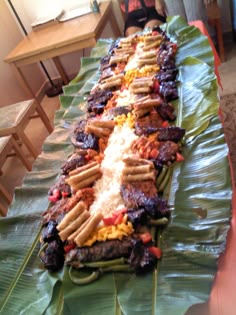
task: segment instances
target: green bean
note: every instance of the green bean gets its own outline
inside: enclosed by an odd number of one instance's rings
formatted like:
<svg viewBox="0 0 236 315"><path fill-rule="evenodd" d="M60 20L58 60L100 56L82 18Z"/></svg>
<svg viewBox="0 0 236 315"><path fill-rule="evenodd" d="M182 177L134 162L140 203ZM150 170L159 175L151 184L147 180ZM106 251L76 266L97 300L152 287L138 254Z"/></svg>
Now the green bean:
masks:
<svg viewBox="0 0 236 315"><path fill-rule="evenodd" d="M163 180L158 188L159 191L163 191L166 186L167 185L170 178L171 172L170 168L168 168L167 172L164 179Z"/></svg>
<svg viewBox="0 0 236 315"><path fill-rule="evenodd" d="M72 273L72 267L70 267L69 270L69 276L71 280L74 284L81 285L83 285L91 283L98 279L101 274L101 272L98 268L98 270L92 272L89 276L81 278L73 276Z"/></svg>
<svg viewBox="0 0 236 315"><path fill-rule="evenodd" d="M164 177L167 172L168 168L167 166L163 166L163 167L160 174L158 176L156 182L157 187L160 185Z"/></svg>
<svg viewBox="0 0 236 315"><path fill-rule="evenodd" d="M134 268L133 268L128 264L116 264L118 265L108 266L110 267L101 268L101 272L109 272L113 271L128 272L134 272Z"/></svg>
<svg viewBox="0 0 236 315"><path fill-rule="evenodd" d="M126 259L122 257L123 258L121 258L105 261L88 262L82 263L84 267L99 268L107 267L111 266L124 264L122 265L124 265L126 261Z"/></svg>
<svg viewBox="0 0 236 315"><path fill-rule="evenodd" d="M158 225L156 226L161 225L165 225L169 222L168 218L164 217L160 219L150 219L149 223L152 225Z"/></svg>

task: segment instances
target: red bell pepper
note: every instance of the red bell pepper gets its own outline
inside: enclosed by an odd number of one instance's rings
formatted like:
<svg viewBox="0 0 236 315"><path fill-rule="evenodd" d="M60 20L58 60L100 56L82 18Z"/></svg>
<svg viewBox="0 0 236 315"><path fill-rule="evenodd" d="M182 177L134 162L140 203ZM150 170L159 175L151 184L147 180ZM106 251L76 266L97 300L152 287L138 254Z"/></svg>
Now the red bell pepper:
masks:
<svg viewBox="0 0 236 315"><path fill-rule="evenodd" d="M69 244L65 246L64 247L64 252L67 253L72 249L75 248L75 244Z"/></svg>
<svg viewBox="0 0 236 315"><path fill-rule="evenodd" d="M155 246L151 246L149 247L148 248L148 249L152 255L153 254L157 259L160 259L162 255L162 252L160 248Z"/></svg>
<svg viewBox="0 0 236 315"><path fill-rule="evenodd" d="M178 152L176 154L176 160L177 162L181 162L185 160L184 159L183 155Z"/></svg>

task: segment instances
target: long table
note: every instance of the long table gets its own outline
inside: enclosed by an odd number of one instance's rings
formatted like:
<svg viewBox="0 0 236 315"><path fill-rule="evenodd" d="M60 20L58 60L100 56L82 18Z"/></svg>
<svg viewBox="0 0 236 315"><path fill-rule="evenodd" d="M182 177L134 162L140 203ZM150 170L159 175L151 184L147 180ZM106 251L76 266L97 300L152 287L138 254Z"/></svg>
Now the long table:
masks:
<svg viewBox="0 0 236 315"><path fill-rule="evenodd" d="M85 48L91 48L95 46L98 39L102 32L106 23L109 21L115 37L122 36L112 9L112 3L109 1L100 3L100 13L91 13L63 22L49 26L46 28L31 32L25 37L18 44L3 60L11 65L19 81L31 98L35 98L35 95L25 77L21 67L25 65L31 64L48 59L52 59L61 77L64 84L69 84L69 79L60 61L59 57L62 55L81 50Z"/></svg>

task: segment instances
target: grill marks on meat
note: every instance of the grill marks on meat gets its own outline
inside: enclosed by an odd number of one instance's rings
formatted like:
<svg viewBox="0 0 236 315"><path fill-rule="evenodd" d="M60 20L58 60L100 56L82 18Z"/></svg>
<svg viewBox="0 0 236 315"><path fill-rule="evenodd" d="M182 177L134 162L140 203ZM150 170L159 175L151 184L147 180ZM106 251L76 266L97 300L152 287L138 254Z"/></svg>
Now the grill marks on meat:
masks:
<svg viewBox="0 0 236 315"><path fill-rule="evenodd" d="M167 201L162 199L158 196L158 192L156 187L153 181L142 181L144 182L139 182L125 183L121 185L121 195L124 201L125 206L127 207L130 212L135 211L139 209L145 209L146 214L154 218L158 218L163 216L162 213L164 213L168 210Z"/></svg>
<svg viewBox="0 0 236 315"><path fill-rule="evenodd" d="M143 117L136 120L135 125L135 133L140 136L143 135L148 135L155 132L162 126L163 120L159 114L155 111L153 111L147 116Z"/></svg>
<svg viewBox="0 0 236 315"><path fill-rule="evenodd" d="M71 250L66 256L66 263L75 267L78 266L78 262L90 262L104 260L108 260L120 257L129 257L131 253L133 246L133 242L132 238L124 238L122 241L118 240L111 240L103 242L98 242L94 244L94 245L90 247L86 247L78 248Z"/></svg>

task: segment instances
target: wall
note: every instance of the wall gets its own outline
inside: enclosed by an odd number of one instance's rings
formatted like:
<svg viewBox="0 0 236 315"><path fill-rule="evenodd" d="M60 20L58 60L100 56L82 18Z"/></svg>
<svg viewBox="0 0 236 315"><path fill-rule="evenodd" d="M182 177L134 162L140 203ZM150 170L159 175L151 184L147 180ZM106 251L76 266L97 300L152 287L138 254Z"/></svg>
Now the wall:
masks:
<svg viewBox="0 0 236 315"><path fill-rule="evenodd" d="M0 58L0 92L1 96L0 103L0 107L15 103L29 98L29 97L22 88L15 77L13 72L10 66L4 62L4 59L11 49L13 49L16 45L23 37L23 36L19 28L11 14L8 8L6 3L4 1L0 1L0 37L1 41ZM24 72L27 78L31 81L31 85L35 93L39 90L45 79L37 65L24 67Z"/></svg>

